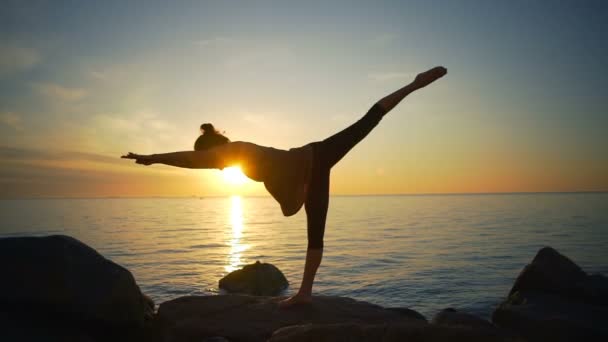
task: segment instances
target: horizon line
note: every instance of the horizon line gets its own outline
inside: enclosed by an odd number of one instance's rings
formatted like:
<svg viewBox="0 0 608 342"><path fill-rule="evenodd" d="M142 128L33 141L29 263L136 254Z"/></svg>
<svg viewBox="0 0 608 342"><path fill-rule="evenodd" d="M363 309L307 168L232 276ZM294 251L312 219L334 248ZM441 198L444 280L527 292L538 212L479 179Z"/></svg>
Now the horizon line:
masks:
<svg viewBox="0 0 608 342"><path fill-rule="evenodd" d="M579 191L536 191L502 192L471 192L425 193L400 193L392 194L388 193L366 194L330 194L330 197L364 197L419 196L467 196L508 195L532 195L553 194L557 195L562 194L607 194L608 190L581 190ZM272 197L268 194L264 195L249 195L231 194L229 195L199 195L177 196L164 196L160 195L156 196L81 196L41 196L19 197L8 197L4 198L0 197L0 200L48 200L71 199L186 199L197 198L201 199L208 198L226 198L235 196L248 198L265 197Z"/></svg>

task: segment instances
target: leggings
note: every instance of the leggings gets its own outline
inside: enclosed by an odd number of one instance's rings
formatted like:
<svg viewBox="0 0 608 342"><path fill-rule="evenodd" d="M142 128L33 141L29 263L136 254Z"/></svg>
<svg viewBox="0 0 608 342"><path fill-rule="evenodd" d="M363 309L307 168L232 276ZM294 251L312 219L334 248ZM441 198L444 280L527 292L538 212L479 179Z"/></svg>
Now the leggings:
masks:
<svg viewBox="0 0 608 342"><path fill-rule="evenodd" d="M307 198L305 202L305 209L307 217L308 249L319 249L323 248L323 239L325 228L329 199L330 170L339 161L377 125L386 112L378 104L374 104L363 117L353 124L345 129L322 141L316 142L312 144L313 150L313 162L311 180L309 186Z"/></svg>

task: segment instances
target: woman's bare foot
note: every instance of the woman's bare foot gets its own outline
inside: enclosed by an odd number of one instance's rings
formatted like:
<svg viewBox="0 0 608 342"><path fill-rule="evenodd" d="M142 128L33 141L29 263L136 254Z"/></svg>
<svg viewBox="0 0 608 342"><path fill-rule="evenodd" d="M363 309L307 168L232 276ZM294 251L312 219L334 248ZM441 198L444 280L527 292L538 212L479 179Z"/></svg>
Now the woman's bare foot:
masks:
<svg viewBox="0 0 608 342"><path fill-rule="evenodd" d="M280 309L286 309L293 306L309 304L312 302L312 296L298 293L279 302L278 305Z"/></svg>
<svg viewBox="0 0 608 342"><path fill-rule="evenodd" d="M415 79L413 83L417 88L423 88L431 83L447 74L447 69L441 66L438 66L422 73L418 74Z"/></svg>

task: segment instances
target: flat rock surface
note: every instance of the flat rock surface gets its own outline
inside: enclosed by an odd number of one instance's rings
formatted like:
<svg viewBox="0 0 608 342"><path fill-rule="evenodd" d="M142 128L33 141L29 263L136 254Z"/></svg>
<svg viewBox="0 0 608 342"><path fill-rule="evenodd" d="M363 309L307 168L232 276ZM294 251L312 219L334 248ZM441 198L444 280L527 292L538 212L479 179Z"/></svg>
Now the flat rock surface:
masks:
<svg viewBox="0 0 608 342"><path fill-rule="evenodd" d="M343 297L323 296L314 297L313 304L283 309L279 309L277 303L282 298L276 297L259 297L243 295L221 295L219 296L199 296L183 297L161 304L158 313L158 318L162 327L162 339L168 341L190 341L215 336L223 336L232 341L266 341L276 329L293 325L315 324L350 323L364 324L396 322L414 322L425 325L424 321L407 317L396 312L387 310L379 306Z"/></svg>
<svg viewBox="0 0 608 342"><path fill-rule="evenodd" d="M521 341L520 339L500 336L487 331L463 327L444 326L425 323L421 321L414 321L410 322L394 322L382 324L355 324L351 323L319 325L305 325L285 327L276 331L271 337L270 342L358 342L405 342L465 341L470 342L481 341L485 342L498 341Z"/></svg>

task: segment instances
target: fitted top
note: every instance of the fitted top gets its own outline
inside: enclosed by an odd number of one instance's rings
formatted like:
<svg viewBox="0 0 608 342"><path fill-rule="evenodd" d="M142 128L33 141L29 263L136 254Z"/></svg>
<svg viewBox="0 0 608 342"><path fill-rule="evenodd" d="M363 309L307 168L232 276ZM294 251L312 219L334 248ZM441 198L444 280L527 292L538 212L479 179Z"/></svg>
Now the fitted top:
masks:
<svg viewBox="0 0 608 342"><path fill-rule="evenodd" d="M313 150L311 144L296 148L285 150L262 146L247 142L237 141L214 147L207 151L214 153L219 162L219 168L239 165L246 176L254 180L263 182L267 190L280 205L282 212L284 216L292 216L300 210L306 199L311 178L313 158Z"/></svg>

